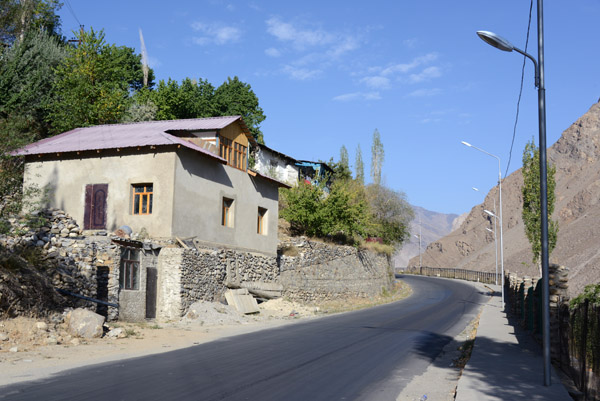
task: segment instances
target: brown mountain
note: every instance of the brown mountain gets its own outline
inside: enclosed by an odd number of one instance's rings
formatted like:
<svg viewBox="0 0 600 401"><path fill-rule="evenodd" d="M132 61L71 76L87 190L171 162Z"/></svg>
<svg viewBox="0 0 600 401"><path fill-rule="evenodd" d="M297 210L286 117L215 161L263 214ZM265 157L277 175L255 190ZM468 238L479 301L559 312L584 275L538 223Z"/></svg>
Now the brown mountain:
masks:
<svg viewBox="0 0 600 401"><path fill-rule="evenodd" d="M550 262L567 266L570 270L570 295L577 295L587 284L600 282L600 103L596 103L580 118L565 131L557 142L548 149L548 161L556 167L556 202L553 216L559 223L557 246L550 256ZM437 241L430 244L422 257L424 266L439 267L452 267L491 272L496 270L495 259L494 236L484 228L492 227L493 220L483 210L493 210L493 199L498 200L498 187L494 187L487 195L483 203L474 207L459 228ZM523 181L521 168L504 179L502 183L504 268L508 271L539 278L539 268L532 264L532 256L529 243L525 236L521 214L522 208L521 186ZM419 266L419 257L414 257L409 262L409 266Z"/></svg>
<svg viewBox="0 0 600 401"><path fill-rule="evenodd" d="M428 210L418 206L411 206L414 212L415 217L410 224L410 230L411 236L408 241L403 244L401 249L394 255L394 263L395 267L400 268L406 267L410 259L415 256L418 256L420 251L419 246L423 252L428 244L441 238L448 234L458 227L466 215L446 214ZM421 233L421 244L419 244L419 233Z"/></svg>

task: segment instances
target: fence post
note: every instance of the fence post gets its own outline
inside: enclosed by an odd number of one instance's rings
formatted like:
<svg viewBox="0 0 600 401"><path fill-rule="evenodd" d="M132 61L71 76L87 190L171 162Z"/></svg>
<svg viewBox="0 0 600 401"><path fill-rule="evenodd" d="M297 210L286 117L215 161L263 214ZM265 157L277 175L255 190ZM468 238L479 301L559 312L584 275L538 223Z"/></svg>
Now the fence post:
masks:
<svg viewBox="0 0 600 401"><path fill-rule="evenodd" d="M586 366L587 352L587 333L588 329L587 325L589 301L586 298L583 305L582 328L581 355L581 377L582 389L584 393L584 399L587 399L587 370Z"/></svg>

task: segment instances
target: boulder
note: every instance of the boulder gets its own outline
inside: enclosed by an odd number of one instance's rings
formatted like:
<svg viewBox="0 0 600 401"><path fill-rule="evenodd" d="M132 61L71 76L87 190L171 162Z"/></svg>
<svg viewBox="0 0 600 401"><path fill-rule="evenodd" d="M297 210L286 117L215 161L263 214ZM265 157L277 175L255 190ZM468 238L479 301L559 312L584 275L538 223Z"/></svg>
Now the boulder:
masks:
<svg viewBox="0 0 600 401"><path fill-rule="evenodd" d="M66 317L67 328L70 334L76 336L86 338L98 338L102 336L103 332L103 325L105 317L85 309L81 308L69 312Z"/></svg>

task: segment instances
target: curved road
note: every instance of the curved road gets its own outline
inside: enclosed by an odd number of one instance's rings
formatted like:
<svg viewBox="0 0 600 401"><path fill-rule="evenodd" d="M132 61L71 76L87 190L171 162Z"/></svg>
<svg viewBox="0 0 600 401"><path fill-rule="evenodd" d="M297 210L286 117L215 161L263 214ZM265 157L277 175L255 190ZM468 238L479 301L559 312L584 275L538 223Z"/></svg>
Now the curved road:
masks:
<svg viewBox="0 0 600 401"><path fill-rule="evenodd" d="M47 379L0 387L0 400L223 400L393 400L413 376L421 374L452 338L463 330L479 311L479 305L488 300L478 287L465 282L413 276L401 276L413 289L413 295L405 300L373 308L228 338L172 352L92 366L64 372Z"/></svg>

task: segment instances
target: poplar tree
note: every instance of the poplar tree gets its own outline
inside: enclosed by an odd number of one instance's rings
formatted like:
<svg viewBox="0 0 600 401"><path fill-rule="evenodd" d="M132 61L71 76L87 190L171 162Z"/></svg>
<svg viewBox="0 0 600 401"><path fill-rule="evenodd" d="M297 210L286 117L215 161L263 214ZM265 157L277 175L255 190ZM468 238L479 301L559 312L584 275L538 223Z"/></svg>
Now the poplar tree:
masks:
<svg viewBox="0 0 600 401"><path fill-rule="evenodd" d="M526 144L523 154L523 164L522 173L524 182L522 187L523 203L522 217L523 217L525 233L531 245L533 256L533 263L540 267L542 246L541 241L541 214L540 191L539 150L533 139ZM547 189L548 217L553 214L555 203L555 178L556 166L548 166L547 171ZM556 245L558 229L558 222L548 218L548 252L550 254Z"/></svg>
<svg viewBox="0 0 600 401"><path fill-rule="evenodd" d="M340 149L340 164L344 167L348 169L349 169L349 157L348 152L345 146L343 144L342 147Z"/></svg>
<svg viewBox="0 0 600 401"><path fill-rule="evenodd" d="M371 174L372 182L377 185L380 185L381 181L381 175L382 167L384 160L384 148L381 140L379 131L376 128L373 134L373 140L371 149L372 153L371 164Z"/></svg>
<svg viewBox="0 0 600 401"><path fill-rule="evenodd" d="M357 145L355 160L355 178L359 183L364 185L364 166L362 156L362 152L360 146L360 144Z"/></svg>

